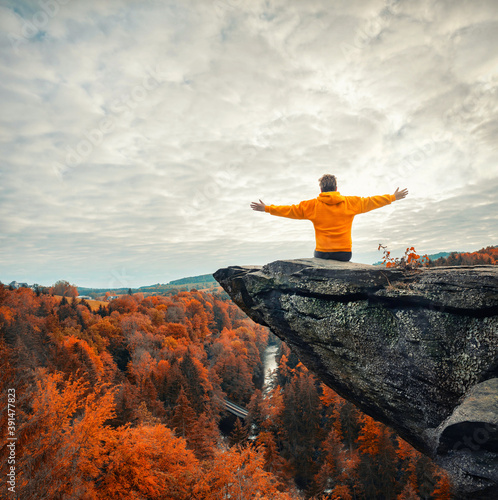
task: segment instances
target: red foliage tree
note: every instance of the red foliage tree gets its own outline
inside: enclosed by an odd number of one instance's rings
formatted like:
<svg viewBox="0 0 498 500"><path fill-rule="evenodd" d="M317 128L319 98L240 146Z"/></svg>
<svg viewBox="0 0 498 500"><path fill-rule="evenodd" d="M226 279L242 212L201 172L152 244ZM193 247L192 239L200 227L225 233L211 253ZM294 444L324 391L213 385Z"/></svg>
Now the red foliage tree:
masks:
<svg viewBox="0 0 498 500"><path fill-rule="evenodd" d="M278 500L288 500L292 498L287 494L279 491L279 483L273 475L264 470L264 455L251 447L240 449L234 448L226 450L216 450L213 461L208 464L205 475L194 491L196 497L205 500L218 500L222 498L264 498Z"/></svg>
<svg viewBox="0 0 498 500"><path fill-rule="evenodd" d="M49 291L51 295L57 295L65 297L76 297L79 295L78 292L77 287L64 280L59 280L51 287L50 287Z"/></svg>
<svg viewBox="0 0 498 500"><path fill-rule="evenodd" d="M118 430L108 448L109 457L107 466L99 484L98 493L98 498L104 500L121 500L125 498L145 498L157 500L168 498L183 500L192 500L192 493L200 479L201 471L199 464L192 451L187 449L185 440L175 437L172 431L163 425L159 424L152 426L144 425L134 428L125 427Z"/></svg>
<svg viewBox="0 0 498 500"><path fill-rule="evenodd" d="M98 384L90 393L87 383L80 380L66 381L60 373L49 373L39 369L37 373L36 389L32 395L31 411L26 414L19 428L18 451L18 493L21 498L95 498L95 483L106 460L105 444L112 438L112 431L105 423L114 416L114 394L104 386Z"/></svg>

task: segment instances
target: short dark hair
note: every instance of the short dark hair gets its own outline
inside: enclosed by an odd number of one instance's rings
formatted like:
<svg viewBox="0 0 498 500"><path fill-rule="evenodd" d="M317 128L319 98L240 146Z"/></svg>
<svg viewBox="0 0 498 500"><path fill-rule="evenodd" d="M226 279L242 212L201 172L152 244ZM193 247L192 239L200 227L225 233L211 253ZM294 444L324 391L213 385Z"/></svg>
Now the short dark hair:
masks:
<svg viewBox="0 0 498 500"><path fill-rule="evenodd" d="M334 175L326 174L319 179L319 184L322 192L336 191L337 189L337 183L336 178Z"/></svg>

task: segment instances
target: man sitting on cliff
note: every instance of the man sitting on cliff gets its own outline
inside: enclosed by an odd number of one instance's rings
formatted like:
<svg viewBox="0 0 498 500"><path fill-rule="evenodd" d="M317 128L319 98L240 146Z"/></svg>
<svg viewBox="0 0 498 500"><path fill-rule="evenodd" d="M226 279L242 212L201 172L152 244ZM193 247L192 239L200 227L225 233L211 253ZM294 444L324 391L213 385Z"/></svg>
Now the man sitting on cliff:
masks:
<svg viewBox="0 0 498 500"><path fill-rule="evenodd" d="M284 206L266 205L262 201L250 203L251 208L256 211L267 212L273 215L295 219L309 219L313 224L315 229L316 247L314 254L316 258L339 260L347 262L351 259L352 243L351 232L353 220L355 215L379 208L406 197L409 192L406 188L400 191L398 187L393 195L389 194L369 197L343 196L337 191L337 184L335 176L326 174L319 179L321 193L317 198L301 202L297 205Z"/></svg>

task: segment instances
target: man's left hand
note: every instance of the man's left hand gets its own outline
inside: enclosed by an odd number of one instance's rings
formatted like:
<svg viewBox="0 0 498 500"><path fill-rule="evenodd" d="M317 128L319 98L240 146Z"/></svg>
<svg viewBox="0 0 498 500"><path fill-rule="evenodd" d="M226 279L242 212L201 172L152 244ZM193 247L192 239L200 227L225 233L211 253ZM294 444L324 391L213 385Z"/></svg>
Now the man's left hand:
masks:
<svg viewBox="0 0 498 500"><path fill-rule="evenodd" d="M398 186L394 194L396 200L404 199L406 197L408 193L408 189L406 189L406 188L400 191Z"/></svg>

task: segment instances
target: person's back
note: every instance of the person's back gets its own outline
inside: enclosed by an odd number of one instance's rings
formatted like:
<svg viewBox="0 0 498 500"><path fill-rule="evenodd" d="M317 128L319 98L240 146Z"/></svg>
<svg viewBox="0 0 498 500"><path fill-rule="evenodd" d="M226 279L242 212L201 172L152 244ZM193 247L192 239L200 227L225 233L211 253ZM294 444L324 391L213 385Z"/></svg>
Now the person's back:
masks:
<svg viewBox="0 0 498 500"><path fill-rule="evenodd" d="M314 224L316 241L315 257L347 261L351 259L352 245L351 232L353 220L356 215L387 205L394 201L406 197L408 190L399 191L399 187L394 194L368 197L344 196L337 191L336 177L326 173L319 181L322 192L317 198L301 202L297 205L287 205L281 206L265 205L260 199L260 203L251 202L251 209L258 211L264 211L274 215L290 218L310 220Z"/></svg>

